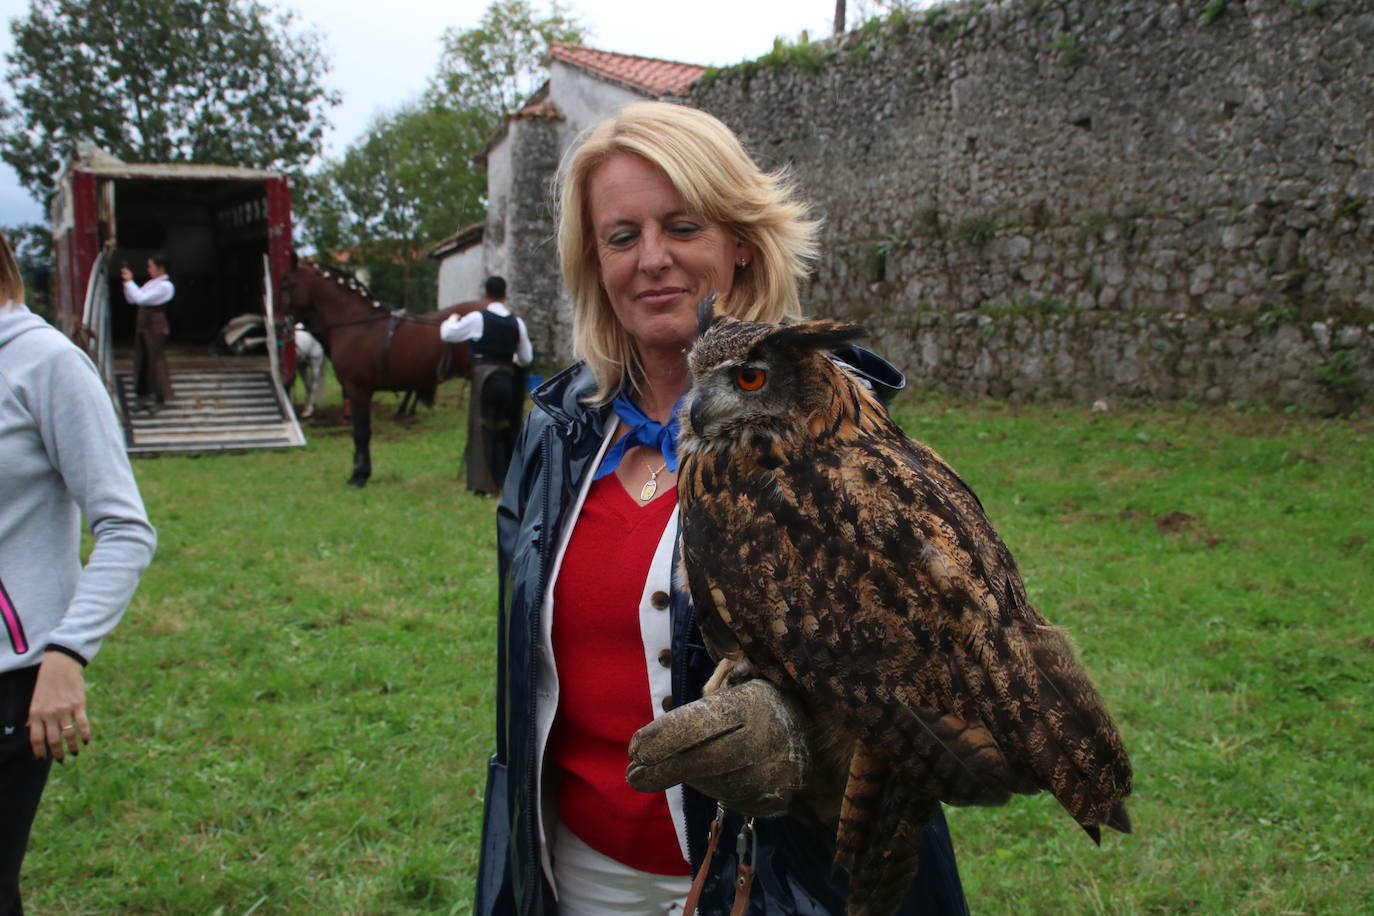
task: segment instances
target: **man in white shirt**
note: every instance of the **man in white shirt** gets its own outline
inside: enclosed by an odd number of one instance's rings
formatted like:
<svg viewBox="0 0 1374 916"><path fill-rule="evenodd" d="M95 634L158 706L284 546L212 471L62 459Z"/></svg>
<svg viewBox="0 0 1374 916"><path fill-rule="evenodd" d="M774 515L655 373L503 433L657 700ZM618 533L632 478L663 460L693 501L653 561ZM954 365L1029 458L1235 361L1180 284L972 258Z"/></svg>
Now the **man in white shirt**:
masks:
<svg viewBox="0 0 1374 916"><path fill-rule="evenodd" d="M523 406L523 373L517 374L516 367L526 367L532 362L533 352L525 323L505 306L506 284L502 277L492 275L486 282L482 308L462 316L450 316L440 327L440 338L449 343L469 342L472 361L472 376L465 458L468 489L481 495L499 495L518 434Z"/></svg>
<svg viewBox="0 0 1374 916"><path fill-rule="evenodd" d="M125 299L137 308L135 328L135 390L139 406L154 414L173 396L166 359L166 342L168 334L167 305L174 297L175 289L168 275L166 255L155 253L147 259L148 281L141 286L134 283L132 271L125 265L120 271Z"/></svg>

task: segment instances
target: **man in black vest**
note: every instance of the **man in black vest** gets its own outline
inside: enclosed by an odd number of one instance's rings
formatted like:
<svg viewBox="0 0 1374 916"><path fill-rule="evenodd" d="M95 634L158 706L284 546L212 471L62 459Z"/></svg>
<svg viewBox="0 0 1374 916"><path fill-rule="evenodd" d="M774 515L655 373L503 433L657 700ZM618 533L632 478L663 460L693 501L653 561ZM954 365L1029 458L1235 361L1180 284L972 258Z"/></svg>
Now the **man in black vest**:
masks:
<svg viewBox="0 0 1374 916"><path fill-rule="evenodd" d="M451 316L440 327L441 338L448 343L469 342L473 367L465 458L468 489L482 495L499 495L510 460L518 430L523 399L515 367L529 366L533 355L527 329L523 320L512 314L505 304L506 284L502 277L492 275L486 282L482 309L463 316Z"/></svg>

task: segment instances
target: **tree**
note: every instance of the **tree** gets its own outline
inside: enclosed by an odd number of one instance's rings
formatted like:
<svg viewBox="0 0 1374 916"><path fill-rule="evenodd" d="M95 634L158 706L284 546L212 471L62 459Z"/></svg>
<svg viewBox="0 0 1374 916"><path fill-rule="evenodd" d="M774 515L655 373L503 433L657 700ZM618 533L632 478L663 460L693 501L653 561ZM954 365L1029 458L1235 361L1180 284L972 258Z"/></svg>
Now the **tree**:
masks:
<svg viewBox="0 0 1374 916"><path fill-rule="evenodd" d="M441 63L422 100L379 119L338 160L327 162L311 177L299 200L307 238L326 262L347 251L349 268L366 268L373 292L389 303L418 309L433 304L436 265L424 254L434 243L485 214L486 177L474 159L501 124L503 115L516 109L543 80L541 61L551 41L580 41L585 31L555 2L548 16L540 15L527 0L494 0L475 29L446 31Z"/></svg>
<svg viewBox="0 0 1374 916"><path fill-rule="evenodd" d="M447 29L442 40L443 48L438 73L431 87L431 94L453 107L481 108L497 118L512 111L538 87L545 77L540 63L554 41L579 42L585 37L585 29L557 0L553 0L549 14L541 18L529 0L494 0L484 13L477 27L465 30Z"/></svg>
<svg viewBox="0 0 1374 916"><path fill-rule="evenodd" d="M36 224L22 224L0 228L12 249L26 288L25 302L31 311L50 319L49 302L52 255L52 237L48 227Z"/></svg>
<svg viewBox="0 0 1374 916"><path fill-rule="evenodd" d="M79 138L89 138L117 157L136 162L194 162L300 171L319 154L329 108L339 100L320 83L329 66L317 34L294 32L292 13L275 13L256 0L32 0L28 16L11 22L15 48L7 57L7 79L18 105L0 105L0 156L16 170L24 187L41 202L51 190L50 179Z"/></svg>
<svg viewBox="0 0 1374 916"><path fill-rule="evenodd" d="M349 267L367 267L373 292L389 303L410 308L427 307L434 301L433 268L424 255L429 247L461 226L482 217L485 176L472 157L491 133L491 123L479 111L456 111L425 101L374 120L360 141L351 146L339 160L327 162L302 188L301 202L306 221L305 236L327 262L346 252Z"/></svg>

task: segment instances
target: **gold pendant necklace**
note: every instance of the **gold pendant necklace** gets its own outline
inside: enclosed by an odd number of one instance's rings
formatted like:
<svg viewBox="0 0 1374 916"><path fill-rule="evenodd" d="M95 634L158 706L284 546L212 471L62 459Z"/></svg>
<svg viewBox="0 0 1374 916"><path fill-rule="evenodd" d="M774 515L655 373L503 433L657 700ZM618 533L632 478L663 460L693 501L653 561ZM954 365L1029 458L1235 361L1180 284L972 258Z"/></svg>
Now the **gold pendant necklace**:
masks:
<svg viewBox="0 0 1374 916"><path fill-rule="evenodd" d="M657 479L657 475L666 468L666 461L659 469L654 470L646 462L646 467L650 467L650 478L643 486L639 497L641 502L647 502L651 500L656 493L658 486Z"/></svg>

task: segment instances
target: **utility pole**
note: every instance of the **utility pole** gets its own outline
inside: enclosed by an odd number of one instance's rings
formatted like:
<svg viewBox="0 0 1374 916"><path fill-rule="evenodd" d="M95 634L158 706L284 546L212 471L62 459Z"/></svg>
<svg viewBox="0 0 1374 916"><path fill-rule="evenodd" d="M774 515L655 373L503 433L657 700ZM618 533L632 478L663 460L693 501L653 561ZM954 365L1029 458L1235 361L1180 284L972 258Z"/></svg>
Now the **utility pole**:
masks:
<svg viewBox="0 0 1374 916"><path fill-rule="evenodd" d="M839 36L845 32L846 16L846 0L836 0L836 4L833 31L834 35Z"/></svg>

